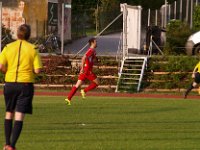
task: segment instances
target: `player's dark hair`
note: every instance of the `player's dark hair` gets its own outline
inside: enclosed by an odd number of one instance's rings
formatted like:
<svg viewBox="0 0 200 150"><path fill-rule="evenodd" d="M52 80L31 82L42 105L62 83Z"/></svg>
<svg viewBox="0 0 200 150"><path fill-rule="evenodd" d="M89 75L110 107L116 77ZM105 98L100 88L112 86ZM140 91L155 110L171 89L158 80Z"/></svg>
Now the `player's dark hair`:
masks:
<svg viewBox="0 0 200 150"><path fill-rule="evenodd" d="M90 38L88 42L91 47L92 42L93 44L96 39L96 38L93 37L94 38Z"/></svg>
<svg viewBox="0 0 200 150"><path fill-rule="evenodd" d="M31 29L29 25L25 24L24 24L20 26L19 27L17 33L18 40L19 39L24 40L28 40L30 37L31 33Z"/></svg>

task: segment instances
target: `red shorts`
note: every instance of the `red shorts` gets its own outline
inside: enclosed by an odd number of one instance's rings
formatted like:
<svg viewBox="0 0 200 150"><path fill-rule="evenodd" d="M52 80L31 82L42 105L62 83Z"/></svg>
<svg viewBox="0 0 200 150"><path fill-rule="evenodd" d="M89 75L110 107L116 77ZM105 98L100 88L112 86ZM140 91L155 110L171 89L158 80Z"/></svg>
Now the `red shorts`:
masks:
<svg viewBox="0 0 200 150"><path fill-rule="evenodd" d="M90 73L83 73L79 74L78 80L85 81L83 80L87 79L91 81L95 80L97 77L93 72L88 72Z"/></svg>

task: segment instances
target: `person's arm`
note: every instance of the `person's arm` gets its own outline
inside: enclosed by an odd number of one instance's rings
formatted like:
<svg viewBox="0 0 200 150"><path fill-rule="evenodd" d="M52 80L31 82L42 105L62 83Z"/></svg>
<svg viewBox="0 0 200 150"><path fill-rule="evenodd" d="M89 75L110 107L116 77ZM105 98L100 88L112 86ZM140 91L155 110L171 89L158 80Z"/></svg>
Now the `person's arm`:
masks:
<svg viewBox="0 0 200 150"><path fill-rule="evenodd" d="M7 64L6 53L5 55L6 49L8 47L4 47L4 48L0 55L0 71L4 73L6 73L7 69L6 64Z"/></svg>
<svg viewBox="0 0 200 150"><path fill-rule="evenodd" d="M196 77L195 76L195 74L197 70L200 65L200 61L195 67L192 74L192 78Z"/></svg>
<svg viewBox="0 0 200 150"><path fill-rule="evenodd" d="M34 73L37 74L39 74L41 71L40 67L39 69L34 69Z"/></svg>
<svg viewBox="0 0 200 150"><path fill-rule="evenodd" d="M40 73L42 68L42 64L40 56L37 51L36 53L33 64L34 68L33 71L35 74L39 74Z"/></svg>
<svg viewBox="0 0 200 150"><path fill-rule="evenodd" d="M84 69L83 69L85 64L86 56L85 54L82 58L81 64L81 68L80 73L84 73Z"/></svg>
<svg viewBox="0 0 200 150"><path fill-rule="evenodd" d="M0 71L4 73L6 73L7 69L3 64L0 64Z"/></svg>
<svg viewBox="0 0 200 150"><path fill-rule="evenodd" d="M99 63L97 62L99 61L97 56L96 55L95 53L95 63Z"/></svg>

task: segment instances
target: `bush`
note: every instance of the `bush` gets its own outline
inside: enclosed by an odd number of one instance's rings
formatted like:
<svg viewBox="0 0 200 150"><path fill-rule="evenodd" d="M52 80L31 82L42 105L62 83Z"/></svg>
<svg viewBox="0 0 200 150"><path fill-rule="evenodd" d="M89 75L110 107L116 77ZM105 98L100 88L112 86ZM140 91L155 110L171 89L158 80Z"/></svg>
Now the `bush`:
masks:
<svg viewBox="0 0 200 150"><path fill-rule="evenodd" d="M149 59L148 68L145 75L146 81L146 86L147 84L149 88L159 88L164 89L179 88L186 88L192 82L191 73L193 70L195 66L199 61L200 58L196 56L167 56L163 57L162 55L161 57L155 56L157 57L152 57ZM161 74L155 74L155 72L159 72Z"/></svg>
<svg viewBox="0 0 200 150"><path fill-rule="evenodd" d="M167 26L167 31L166 38L167 38L164 50L165 54L171 54L175 55L180 54L186 54L185 49L185 44L189 36L192 32L189 27L186 23L182 22L179 20L172 20Z"/></svg>

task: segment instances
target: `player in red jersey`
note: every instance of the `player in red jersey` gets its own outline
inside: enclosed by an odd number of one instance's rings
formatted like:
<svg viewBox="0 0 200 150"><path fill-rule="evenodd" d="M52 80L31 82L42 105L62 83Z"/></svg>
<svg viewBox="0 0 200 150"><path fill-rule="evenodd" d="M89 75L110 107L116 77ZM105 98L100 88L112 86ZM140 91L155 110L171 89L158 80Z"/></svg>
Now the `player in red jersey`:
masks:
<svg viewBox="0 0 200 150"><path fill-rule="evenodd" d="M95 88L99 85L99 81L97 77L92 71L95 59L96 60L97 60L96 56L96 52L95 49L97 46L97 42L95 38L91 38L88 42L90 46L90 47L87 51L85 55L83 56L82 61L81 68L77 83L76 84L71 90L68 96L65 100L65 101L67 105L71 105L71 100L74 95L79 87L83 84L83 82L87 79L91 81L90 85L84 89L81 90L81 94L83 99L85 99L85 96L87 92Z"/></svg>

